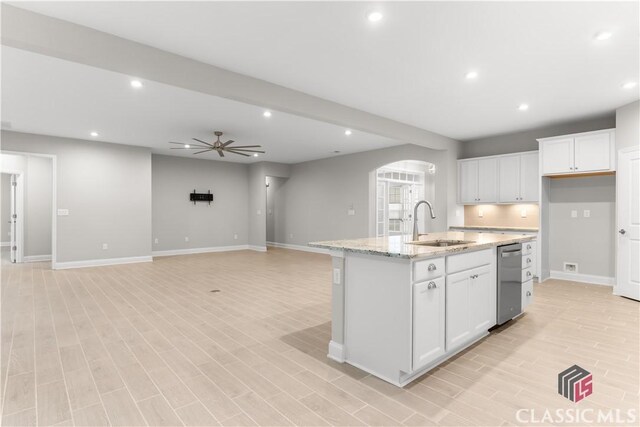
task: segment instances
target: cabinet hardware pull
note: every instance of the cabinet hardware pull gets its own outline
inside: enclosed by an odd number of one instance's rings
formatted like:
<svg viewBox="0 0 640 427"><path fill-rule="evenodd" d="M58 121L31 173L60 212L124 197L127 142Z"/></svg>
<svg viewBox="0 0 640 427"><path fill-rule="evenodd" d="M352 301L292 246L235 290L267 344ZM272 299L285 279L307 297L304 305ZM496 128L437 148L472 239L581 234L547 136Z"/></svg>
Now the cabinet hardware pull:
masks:
<svg viewBox="0 0 640 427"><path fill-rule="evenodd" d="M432 289L437 288L437 284L436 286L435 282L431 281L428 285L428 289Z"/></svg>
<svg viewBox="0 0 640 427"><path fill-rule="evenodd" d="M428 267L428 271L435 271L437 268L435 264L431 263Z"/></svg>
<svg viewBox="0 0 640 427"><path fill-rule="evenodd" d="M527 247L527 249L531 249L532 248L530 244L528 244Z"/></svg>
<svg viewBox="0 0 640 427"><path fill-rule="evenodd" d="M527 272L527 277L530 277L532 275L530 271Z"/></svg>
<svg viewBox="0 0 640 427"><path fill-rule="evenodd" d="M527 291L526 295L528 296L532 296L531 291Z"/></svg>
<svg viewBox="0 0 640 427"><path fill-rule="evenodd" d="M626 232L626 230L624 229L620 229L618 232L622 235L624 235Z"/></svg>
<svg viewBox="0 0 640 427"><path fill-rule="evenodd" d="M533 261L529 258L527 258L527 263L531 263Z"/></svg>

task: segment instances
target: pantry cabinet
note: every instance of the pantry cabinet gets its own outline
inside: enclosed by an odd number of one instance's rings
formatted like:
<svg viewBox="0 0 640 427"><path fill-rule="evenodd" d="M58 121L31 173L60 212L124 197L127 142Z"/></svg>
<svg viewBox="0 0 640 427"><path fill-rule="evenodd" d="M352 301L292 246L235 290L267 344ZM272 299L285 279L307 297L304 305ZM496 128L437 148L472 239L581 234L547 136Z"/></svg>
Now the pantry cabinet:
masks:
<svg viewBox="0 0 640 427"><path fill-rule="evenodd" d="M615 171L615 130L606 130L539 139L542 163L542 175L548 175L593 173Z"/></svg>

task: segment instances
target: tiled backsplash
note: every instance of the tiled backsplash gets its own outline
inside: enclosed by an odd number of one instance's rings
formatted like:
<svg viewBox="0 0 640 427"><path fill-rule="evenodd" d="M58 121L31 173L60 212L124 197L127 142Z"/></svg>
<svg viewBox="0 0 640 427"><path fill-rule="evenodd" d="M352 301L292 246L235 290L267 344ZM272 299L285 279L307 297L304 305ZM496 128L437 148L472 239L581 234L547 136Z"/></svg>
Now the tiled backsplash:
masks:
<svg viewBox="0 0 640 427"><path fill-rule="evenodd" d="M516 205L468 205L464 207L464 226L486 226L538 228L539 224L539 206L536 204L518 204ZM521 217L524 212L527 217Z"/></svg>

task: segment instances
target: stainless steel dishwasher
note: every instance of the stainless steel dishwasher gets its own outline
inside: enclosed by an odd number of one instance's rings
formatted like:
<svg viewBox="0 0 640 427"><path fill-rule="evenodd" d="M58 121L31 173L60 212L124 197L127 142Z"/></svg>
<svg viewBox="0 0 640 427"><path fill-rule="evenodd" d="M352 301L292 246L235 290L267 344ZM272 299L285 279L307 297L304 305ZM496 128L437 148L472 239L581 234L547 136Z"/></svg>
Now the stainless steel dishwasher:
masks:
<svg viewBox="0 0 640 427"><path fill-rule="evenodd" d="M501 325L522 313L522 245L519 243L498 247L498 258L497 263L498 267L497 278L497 324Z"/></svg>

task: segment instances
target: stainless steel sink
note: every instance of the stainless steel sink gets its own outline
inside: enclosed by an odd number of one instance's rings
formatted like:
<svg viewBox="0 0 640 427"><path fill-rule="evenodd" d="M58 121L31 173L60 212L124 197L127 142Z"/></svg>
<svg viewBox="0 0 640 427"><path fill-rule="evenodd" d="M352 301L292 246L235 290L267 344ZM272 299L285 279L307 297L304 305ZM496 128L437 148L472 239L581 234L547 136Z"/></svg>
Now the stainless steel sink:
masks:
<svg viewBox="0 0 640 427"><path fill-rule="evenodd" d="M475 241L453 240L430 240L428 241L414 241L409 243L411 244L425 246L440 247L444 247L460 245L475 243Z"/></svg>

